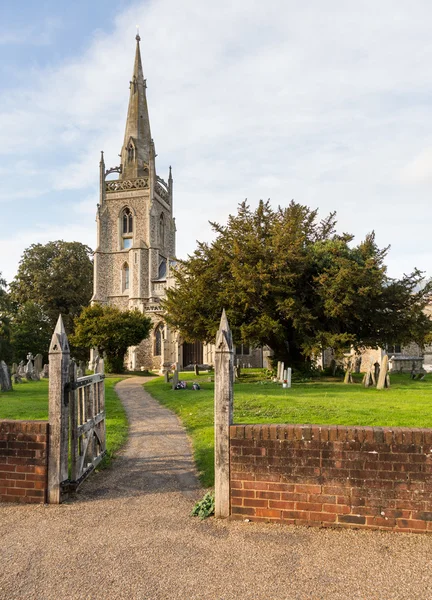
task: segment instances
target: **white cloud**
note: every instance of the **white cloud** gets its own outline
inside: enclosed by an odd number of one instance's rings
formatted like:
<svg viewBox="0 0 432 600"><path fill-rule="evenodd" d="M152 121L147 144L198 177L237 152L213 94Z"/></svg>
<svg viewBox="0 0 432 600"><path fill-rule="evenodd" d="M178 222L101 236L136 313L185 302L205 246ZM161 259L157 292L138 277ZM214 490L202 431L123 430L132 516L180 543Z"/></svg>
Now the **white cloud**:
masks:
<svg viewBox="0 0 432 600"><path fill-rule="evenodd" d="M427 148L421 152L403 168L401 175L401 179L403 183L411 183L416 184L431 181L432 179L432 148Z"/></svg>

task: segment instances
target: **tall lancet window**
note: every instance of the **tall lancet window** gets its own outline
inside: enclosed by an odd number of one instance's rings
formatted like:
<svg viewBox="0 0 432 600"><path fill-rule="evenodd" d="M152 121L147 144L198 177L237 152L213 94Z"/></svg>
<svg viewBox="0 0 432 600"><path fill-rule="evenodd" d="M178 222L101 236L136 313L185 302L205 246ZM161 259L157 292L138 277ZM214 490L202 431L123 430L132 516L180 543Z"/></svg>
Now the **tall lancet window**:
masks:
<svg viewBox="0 0 432 600"><path fill-rule="evenodd" d="M164 215L165 214L161 213L159 221L159 243L164 246L165 240L165 220Z"/></svg>
<svg viewBox="0 0 432 600"><path fill-rule="evenodd" d="M133 217L132 213L129 208L126 207L123 211L121 217L122 244L122 249L127 249L132 247L133 233Z"/></svg>
<svg viewBox="0 0 432 600"><path fill-rule="evenodd" d="M154 335L154 355L157 356L161 356L162 352L162 344L164 337L164 327L163 323L160 323L155 330Z"/></svg>
<svg viewBox="0 0 432 600"><path fill-rule="evenodd" d="M125 291L129 289L130 283L130 271L128 263L124 263L122 270L122 291Z"/></svg>

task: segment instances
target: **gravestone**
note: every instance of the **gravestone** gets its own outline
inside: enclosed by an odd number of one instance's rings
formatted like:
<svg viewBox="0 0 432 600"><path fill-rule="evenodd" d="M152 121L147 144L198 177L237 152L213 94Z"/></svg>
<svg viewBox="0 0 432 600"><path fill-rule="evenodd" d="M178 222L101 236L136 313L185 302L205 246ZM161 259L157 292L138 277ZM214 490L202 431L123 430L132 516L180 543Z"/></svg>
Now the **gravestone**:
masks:
<svg viewBox="0 0 432 600"><path fill-rule="evenodd" d="M2 359L0 362L0 390L1 392L5 392L12 391L12 384L9 369L6 364Z"/></svg>
<svg viewBox="0 0 432 600"><path fill-rule="evenodd" d="M388 355L384 355L382 362L376 389L382 389L390 387L390 378L388 373L389 361Z"/></svg>
<svg viewBox="0 0 432 600"><path fill-rule="evenodd" d="M18 366L17 363L13 363L12 366L11 375L15 375L16 374L18 370Z"/></svg>
<svg viewBox="0 0 432 600"><path fill-rule="evenodd" d="M33 379L33 357L32 353L28 353L27 357L27 361L28 361L25 367L25 376L28 381L32 381Z"/></svg>
<svg viewBox="0 0 432 600"><path fill-rule="evenodd" d="M196 363L195 362L194 368L194 372L196 376L199 376L200 372L199 371L199 365Z"/></svg>
<svg viewBox="0 0 432 600"><path fill-rule="evenodd" d="M16 373L12 376L13 378L13 382L16 384L21 384L22 382L22 377L17 373Z"/></svg>
<svg viewBox="0 0 432 600"><path fill-rule="evenodd" d="M288 368L287 371L287 387L290 388L291 388L292 384L292 368Z"/></svg>
<svg viewBox="0 0 432 600"><path fill-rule="evenodd" d="M49 364L45 364L43 367L42 373L42 377L45 378L49 378Z"/></svg>
<svg viewBox="0 0 432 600"><path fill-rule="evenodd" d="M178 372L178 368L176 367L173 374L172 383L172 389L175 390L178 384L179 379L178 378L179 374Z"/></svg>
<svg viewBox="0 0 432 600"><path fill-rule="evenodd" d="M170 379L170 375L169 370L165 370L164 373L164 381L165 383L169 383Z"/></svg>
<svg viewBox="0 0 432 600"><path fill-rule="evenodd" d="M367 372L364 375L362 383L364 387L369 387L374 386L376 385L375 370L375 366L373 362L371 362Z"/></svg>
<svg viewBox="0 0 432 600"><path fill-rule="evenodd" d="M380 372L380 365L378 361L374 363L374 372L375 380L378 381Z"/></svg>
<svg viewBox="0 0 432 600"><path fill-rule="evenodd" d="M42 370L43 364L43 358L42 354L38 353L34 359L34 372L38 377L39 378Z"/></svg>
<svg viewBox="0 0 432 600"><path fill-rule="evenodd" d="M77 378L82 378L85 374L85 373L81 365L77 367Z"/></svg>
<svg viewBox="0 0 432 600"><path fill-rule="evenodd" d="M23 360L19 362L17 373L21 378L25 376L25 365Z"/></svg>
<svg viewBox="0 0 432 600"><path fill-rule="evenodd" d="M344 380L344 384L354 383L353 382L352 373L353 367L353 363L351 359L349 359L347 363L347 368L345 374Z"/></svg>
<svg viewBox="0 0 432 600"><path fill-rule="evenodd" d="M279 377L279 382L282 382L283 384L284 371L285 369L284 362L281 362Z"/></svg>

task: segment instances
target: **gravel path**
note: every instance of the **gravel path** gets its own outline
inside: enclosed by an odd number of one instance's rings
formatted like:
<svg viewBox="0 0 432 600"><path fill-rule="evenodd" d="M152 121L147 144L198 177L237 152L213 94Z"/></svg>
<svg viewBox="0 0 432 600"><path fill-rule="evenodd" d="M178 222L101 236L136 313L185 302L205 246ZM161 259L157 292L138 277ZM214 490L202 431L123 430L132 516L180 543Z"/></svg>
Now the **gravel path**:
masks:
<svg viewBox="0 0 432 600"><path fill-rule="evenodd" d="M119 383L116 389L126 407L130 421L130 440L113 468L95 475L86 482L75 500L59 506L26 506L0 505L0 598L5 600L22 599L181 600L311 600L336 599L365 600L432 599L432 536L344 530L323 530L284 526L208 520L202 522L189 516L193 501L203 495L195 475L189 443L176 417L156 403L142 388L143 378L131 378Z"/></svg>

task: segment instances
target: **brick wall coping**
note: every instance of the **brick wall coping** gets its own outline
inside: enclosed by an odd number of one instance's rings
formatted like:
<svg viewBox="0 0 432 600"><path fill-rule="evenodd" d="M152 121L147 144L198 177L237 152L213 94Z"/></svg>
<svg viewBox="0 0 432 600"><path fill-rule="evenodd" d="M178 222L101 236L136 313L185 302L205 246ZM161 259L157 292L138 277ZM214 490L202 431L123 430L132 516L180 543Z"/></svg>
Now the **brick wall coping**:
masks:
<svg viewBox="0 0 432 600"><path fill-rule="evenodd" d="M39 420L35 421L29 420L4 420L0 419L0 433L4 434L9 433L14 433L21 434L25 433L30 434L45 434L47 426L49 422L45 420Z"/></svg>
<svg viewBox="0 0 432 600"><path fill-rule="evenodd" d="M432 429L401 427L372 427L328 425L280 424L255 424L251 425L230 425L230 439L237 439L305 441L333 442L332 441L369 443L402 444L414 444L418 445L427 444L432 444Z"/></svg>

